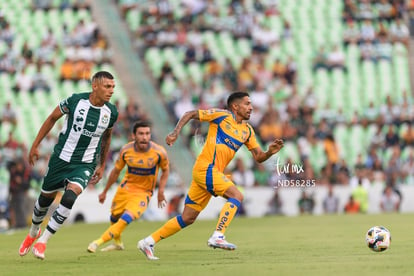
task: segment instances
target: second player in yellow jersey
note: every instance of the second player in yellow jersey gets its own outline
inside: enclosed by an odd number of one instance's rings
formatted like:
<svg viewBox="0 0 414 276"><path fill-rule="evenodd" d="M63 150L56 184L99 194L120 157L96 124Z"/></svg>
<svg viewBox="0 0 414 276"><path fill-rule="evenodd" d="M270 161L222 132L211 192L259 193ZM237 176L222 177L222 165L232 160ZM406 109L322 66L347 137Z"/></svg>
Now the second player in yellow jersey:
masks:
<svg viewBox="0 0 414 276"><path fill-rule="evenodd" d="M144 213L152 196L156 186L159 168L162 170L158 192L158 207L165 207L166 202L164 195L164 190L169 172L169 161L165 149L151 140L150 124L146 122L137 122L133 127L134 140L123 147L103 191L99 196L99 200L102 204L106 198L106 194L109 189L117 180L124 167L127 166L127 170L123 178L118 187L112 202L110 220L112 225L102 234L100 238L89 244L88 251L94 253L100 245L114 238L114 243L102 249L102 251L120 250L125 249L121 239L121 234L128 224L137 219Z"/></svg>

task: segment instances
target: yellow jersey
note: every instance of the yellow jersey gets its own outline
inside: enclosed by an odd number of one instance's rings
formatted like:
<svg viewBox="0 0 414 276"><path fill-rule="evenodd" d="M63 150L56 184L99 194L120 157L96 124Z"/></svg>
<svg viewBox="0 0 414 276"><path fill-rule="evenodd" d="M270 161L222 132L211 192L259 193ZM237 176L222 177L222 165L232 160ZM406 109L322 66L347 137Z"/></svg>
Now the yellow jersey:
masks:
<svg viewBox="0 0 414 276"><path fill-rule="evenodd" d="M165 170L169 167L169 162L166 150L161 146L156 143L151 141L148 150L145 152L138 152L135 148L135 142L133 141L123 146L114 167L121 171L127 164L127 170L121 182L120 186L125 189L132 192L149 192L152 194L156 185L159 168Z"/></svg>
<svg viewBox="0 0 414 276"><path fill-rule="evenodd" d="M259 147L253 128L247 122L237 123L233 113L227 110L213 109L209 109L207 110L199 110L199 117L200 121L208 121L210 124L205 142L202 151L198 157L195 164L195 168L205 168L209 166L213 166L217 168L218 171L223 172L227 165L233 158L239 148L244 144L246 145L249 150Z"/></svg>

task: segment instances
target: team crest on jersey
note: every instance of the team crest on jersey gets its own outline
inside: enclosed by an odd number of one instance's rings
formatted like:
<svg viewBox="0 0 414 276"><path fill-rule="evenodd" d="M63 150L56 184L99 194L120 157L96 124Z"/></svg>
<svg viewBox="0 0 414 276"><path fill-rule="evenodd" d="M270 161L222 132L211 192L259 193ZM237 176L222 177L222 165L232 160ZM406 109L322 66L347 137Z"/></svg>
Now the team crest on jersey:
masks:
<svg viewBox="0 0 414 276"><path fill-rule="evenodd" d="M225 124L225 129L230 130L231 129L231 125L228 123Z"/></svg>
<svg viewBox="0 0 414 276"><path fill-rule="evenodd" d="M109 121L109 116L107 114L104 114L103 118L102 116L102 122L103 124L107 124Z"/></svg>
<svg viewBox="0 0 414 276"><path fill-rule="evenodd" d="M147 160L147 164L149 167L153 167L154 165L154 159L152 158L148 158Z"/></svg>
<svg viewBox="0 0 414 276"><path fill-rule="evenodd" d="M246 140L247 136L247 132L243 130L242 133L242 139L245 140Z"/></svg>

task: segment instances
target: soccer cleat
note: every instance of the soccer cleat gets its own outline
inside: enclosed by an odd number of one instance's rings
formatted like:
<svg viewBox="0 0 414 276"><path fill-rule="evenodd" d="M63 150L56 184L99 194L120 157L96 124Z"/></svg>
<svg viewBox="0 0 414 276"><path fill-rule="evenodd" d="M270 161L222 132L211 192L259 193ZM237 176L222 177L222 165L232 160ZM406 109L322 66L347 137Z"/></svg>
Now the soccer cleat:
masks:
<svg viewBox="0 0 414 276"><path fill-rule="evenodd" d="M222 236L212 236L208 239L207 244L209 246L215 249L218 248L226 250L234 250L236 249L236 245L233 244L228 242L225 240L225 236L221 235Z"/></svg>
<svg viewBox="0 0 414 276"><path fill-rule="evenodd" d="M19 255L21 256L25 256L29 251L31 247L35 240L39 238L41 234L41 229L39 229L38 234L34 238L32 237L28 234L25 239L20 246L19 251Z"/></svg>
<svg viewBox="0 0 414 276"><path fill-rule="evenodd" d="M95 253L98 247L98 244L94 242L90 243L88 246L87 251L91 253Z"/></svg>
<svg viewBox="0 0 414 276"><path fill-rule="evenodd" d="M125 248L123 244L123 243L119 244L111 244L106 247L100 250L103 252L114 251L120 250L124 250Z"/></svg>
<svg viewBox="0 0 414 276"><path fill-rule="evenodd" d="M46 249L46 243L37 242L33 247L32 250L32 252L36 258L38 258L42 260L45 258L45 254L44 253Z"/></svg>
<svg viewBox="0 0 414 276"><path fill-rule="evenodd" d="M147 244L144 240L140 240L137 245L137 246L140 250L146 256L148 260L158 260L159 258L155 256L154 255L154 245Z"/></svg>

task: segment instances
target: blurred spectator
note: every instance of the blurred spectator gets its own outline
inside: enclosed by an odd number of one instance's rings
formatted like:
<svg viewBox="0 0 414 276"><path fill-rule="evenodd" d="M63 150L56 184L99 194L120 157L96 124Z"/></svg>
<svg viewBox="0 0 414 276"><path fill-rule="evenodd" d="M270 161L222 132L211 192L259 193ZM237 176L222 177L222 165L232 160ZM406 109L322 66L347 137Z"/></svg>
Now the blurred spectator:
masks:
<svg viewBox="0 0 414 276"><path fill-rule="evenodd" d="M335 214L338 212L339 202L339 198L333 194L333 187L334 186L330 185L328 187L328 193L324 199L323 202L323 208L325 213L328 214Z"/></svg>
<svg viewBox="0 0 414 276"><path fill-rule="evenodd" d="M360 212L365 213L368 211L369 201L368 194L368 190L364 187L362 183L362 179L359 179L358 185L357 187L353 189L352 194L353 199L358 203L360 208Z"/></svg>
<svg viewBox="0 0 414 276"><path fill-rule="evenodd" d="M328 54L326 51L324 46L320 46L313 60L313 70L316 71L320 69L328 69Z"/></svg>
<svg viewBox="0 0 414 276"><path fill-rule="evenodd" d="M235 167L232 173L232 179L235 184L240 186L247 187L253 187L255 183L254 174L252 170L248 168L246 168L246 166L241 158L237 158Z"/></svg>
<svg viewBox="0 0 414 276"><path fill-rule="evenodd" d="M258 133L260 138L263 143L267 143L273 141L277 138L281 138L283 135L282 125L278 119L278 112L275 110L270 110L269 112L265 113L259 125L258 129Z"/></svg>
<svg viewBox="0 0 414 276"><path fill-rule="evenodd" d="M298 201L298 205L300 213L301 214L312 214L313 212L314 207L315 203L313 197L308 195L306 191L304 190L303 189L301 196Z"/></svg>
<svg viewBox="0 0 414 276"><path fill-rule="evenodd" d="M389 30L391 41L395 43L399 42L403 43L407 48L409 44L409 38L410 36L408 27L404 24L403 20L399 18L396 18L390 25Z"/></svg>
<svg viewBox="0 0 414 276"><path fill-rule="evenodd" d="M0 128L3 124L8 123L9 123L14 127L15 127L17 123L17 115L15 109L11 106L11 102L9 101L5 103L4 107L1 112L0 123Z"/></svg>
<svg viewBox="0 0 414 276"><path fill-rule="evenodd" d="M30 88L29 92L33 94L35 92L39 90L49 93L51 88L50 87L49 82L45 75L42 73L40 64L38 64L36 68L36 71L32 77L32 85Z"/></svg>
<svg viewBox="0 0 414 276"><path fill-rule="evenodd" d="M184 199L185 195L184 193L180 193L182 194L177 194L175 195L168 201L167 210L168 217L171 218L181 214L181 209L180 211L182 199Z"/></svg>
<svg viewBox="0 0 414 276"><path fill-rule="evenodd" d="M253 185L258 186L267 186L269 185L269 181L271 174L262 163L259 163L255 162L255 166L253 172L254 174L255 184Z"/></svg>
<svg viewBox="0 0 414 276"><path fill-rule="evenodd" d="M400 141L398 134L396 133L394 125L388 125L388 131L386 132L385 139L385 145L386 147L390 147L394 146L399 145Z"/></svg>
<svg viewBox="0 0 414 276"><path fill-rule="evenodd" d="M345 55L338 45L334 45L332 49L328 54L327 56L327 60L328 68L331 70L338 68L346 71L345 62Z"/></svg>
<svg viewBox="0 0 414 276"><path fill-rule="evenodd" d="M27 226L27 212L25 203L27 202L27 192L30 187L30 169L28 164L22 159L18 159L14 162L10 163L8 167L10 175L10 185L9 189L10 199L10 210L12 215L11 222L12 220L11 226L14 228L23 228Z"/></svg>
<svg viewBox="0 0 414 276"><path fill-rule="evenodd" d="M355 201L353 196L351 195L349 198L348 202L345 204L344 208L344 212L348 214L352 214L359 213L360 211L360 204L356 201Z"/></svg>
<svg viewBox="0 0 414 276"><path fill-rule="evenodd" d="M61 63L60 72L60 81L62 82L66 80L74 81L78 79L76 77L75 66L75 62L67 57L66 57L62 64Z"/></svg>
<svg viewBox="0 0 414 276"><path fill-rule="evenodd" d="M357 24L352 20L348 20L347 19L345 28L343 32L343 37L344 45L347 46L350 44L355 44L359 43L361 38L360 31Z"/></svg>
<svg viewBox="0 0 414 276"><path fill-rule="evenodd" d="M14 87L12 88L15 93L17 94L21 92L21 91L26 92L27 92L31 89L32 89L33 84L32 77L31 75L27 74L27 69L25 66L21 71L16 74L16 82Z"/></svg>
<svg viewBox="0 0 414 276"><path fill-rule="evenodd" d="M266 215L283 215L283 203L279 195L278 189L275 189L273 196L269 202L268 205L268 210L266 213Z"/></svg>
<svg viewBox="0 0 414 276"><path fill-rule="evenodd" d="M402 145L403 147L408 146L414 146L414 129L413 125L414 123L409 123L408 125L407 123L407 128L404 130L403 131L401 135L401 139Z"/></svg>
<svg viewBox="0 0 414 276"><path fill-rule="evenodd" d="M380 207L383 212L397 212L399 211L400 201L399 197L390 186L386 186L383 192L380 203Z"/></svg>
<svg viewBox="0 0 414 276"><path fill-rule="evenodd" d="M324 140L324 147L327 158L328 164L329 165L333 167L337 165L339 161L339 150L336 142L332 134L328 134Z"/></svg>

